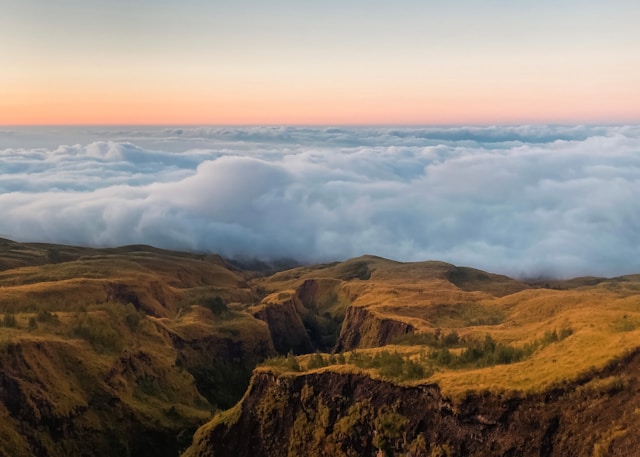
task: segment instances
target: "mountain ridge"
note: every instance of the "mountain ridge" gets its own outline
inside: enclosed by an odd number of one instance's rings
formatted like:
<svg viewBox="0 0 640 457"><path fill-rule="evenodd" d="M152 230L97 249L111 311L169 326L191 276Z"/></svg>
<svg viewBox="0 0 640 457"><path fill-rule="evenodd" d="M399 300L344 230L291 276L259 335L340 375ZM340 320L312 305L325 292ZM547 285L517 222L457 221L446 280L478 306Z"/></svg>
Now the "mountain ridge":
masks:
<svg viewBox="0 0 640 457"><path fill-rule="evenodd" d="M497 426L502 432L516 434L501 441L493 434L491 414L460 413L473 397L489 403L541 401L559 389L586 405L635 404L637 352L640 339L640 274L609 278L588 277L528 282L440 261L403 262L367 255L340 262L297 266L273 272L274 265L257 264L257 270L243 270L242 265L213 254L178 252L140 245L100 249L38 243L18 243L2 239L0 243L0 414L4 421L0 428L0 456L175 455L187 448L197 427L202 426L188 455L224 455L206 436L223 437L221 443L234 443L226 424L252 422L255 433L264 433L267 417L279 418L261 442L287 442L287 446L262 455L294 455L307 449L294 437L311 432L319 450L332 443L333 451L349 454L349 445L370 456L380 452L411 452L415 455L456 455L464 449L477 455L511 455L528 432L518 421ZM418 426L422 419L394 406L393 395L403 399L403 389L436 384L446 418L450 409L456 421L476 421L469 434L438 441ZM635 415L625 409L625 421L595 426L588 446L604 455L631 441ZM348 390L332 403L315 378L324 376L339 385L382 386L389 404L365 404L365 396L349 398ZM549 438L536 435L536 455L561 455L563 433L573 430L568 416L556 415L559 422L548 422ZM476 432L496 440L496 449L483 454L473 440ZM291 404L291 418L278 416L289 398L307 398L304 408ZM263 412L249 420L245 401L261 406ZM374 438L392 429L412 440ZM277 390L272 384L290 386L280 403L272 401ZM356 429L363 431L360 444L346 438ZM321 423L311 417L310 408L325 411ZM272 400L256 397L255 382L262 383L261 391ZM291 441L276 430L297 431ZM550 418L543 406L536 417ZM313 384L313 396L305 387L306 379ZM93 438L83 443L77 440L88 433ZM114 426L112 418L129 425ZM554 412L560 403L549 402Z"/></svg>

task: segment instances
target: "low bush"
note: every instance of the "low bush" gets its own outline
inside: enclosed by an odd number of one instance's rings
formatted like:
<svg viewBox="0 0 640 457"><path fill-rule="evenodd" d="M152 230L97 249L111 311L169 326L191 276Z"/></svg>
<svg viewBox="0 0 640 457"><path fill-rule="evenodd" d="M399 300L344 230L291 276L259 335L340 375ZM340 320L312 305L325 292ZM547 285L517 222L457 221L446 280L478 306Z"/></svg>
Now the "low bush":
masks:
<svg viewBox="0 0 640 457"><path fill-rule="evenodd" d="M88 316L84 315L79 317L72 331L74 335L85 340L90 343L97 352L116 352L121 350L123 346L122 338L120 334L106 323Z"/></svg>
<svg viewBox="0 0 640 457"><path fill-rule="evenodd" d="M458 354L454 354L446 348L436 348L429 353L429 360L438 365L456 368L461 367L482 367L519 362L530 356L538 349L562 340L573 334L572 328L562 328L559 333L555 330L545 332L542 338L521 347L513 346L495 341L488 333L482 341L472 340L467 343L467 347Z"/></svg>
<svg viewBox="0 0 640 457"><path fill-rule="evenodd" d="M436 329L436 332L414 333L408 333L395 338L392 342L392 344L410 346L414 346L418 345L423 346L428 346L434 348L454 348L464 346L464 339L459 336L457 332L453 330L444 335L440 329Z"/></svg>
<svg viewBox="0 0 640 457"><path fill-rule="evenodd" d="M207 297L202 300L200 304L205 307L212 311L214 315L219 316L228 311L227 305L224 302L218 295L214 297Z"/></svg>
<svg viewBox="0 0 640 457"><path fill-rule="evenodd" d="M368 369L373 367L382 377L400 380L420 379L426 377L428 373L424 366L420 363L412 360L408 357L404 357L396 352L382 351L378 352L373 355L365 353L361 354L354 351L350 354L349 362L360 368Z"/></svg>
<svg viewBox="0 0 640 457"><path fill-rule="evenodd" d="M2 326L4 327L11 328L15 328L18 326L15 314L8 312L4 314L2 321Z"/></svg>
<svg viewBox="0 0 640 457"><path fill-rule="evenodd" d="M36 315L35 319L39 322L44 323L58 323L59 319L58 315L47 310L39 310Z"/></svg>

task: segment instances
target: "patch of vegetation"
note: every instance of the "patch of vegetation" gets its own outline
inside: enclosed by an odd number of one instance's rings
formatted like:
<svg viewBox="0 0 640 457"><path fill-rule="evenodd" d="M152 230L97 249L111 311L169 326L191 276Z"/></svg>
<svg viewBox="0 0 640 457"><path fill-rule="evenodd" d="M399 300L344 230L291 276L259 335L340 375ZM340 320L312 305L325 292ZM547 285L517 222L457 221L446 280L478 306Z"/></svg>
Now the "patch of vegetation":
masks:
<svg viewBox="0 0 640 457"><path fill-rule="evenodd" d="M59 323L59 318L57 314L53 313L48 310L39 310L36 315L35 318L38 322L45 323Z"/></svg>
<svg viewBox="0 0 640 457"><path fill-rule="evenodd" d="M232 407L244 393L249 383L253 367L252 361L236 359L232 360L227 360L221 357L215 357L209 363L196 366L189 369L195 380L199 392L207 399L214 409L226 409ZM177 363L181 365L180 360Z"/></svg>
<svg viewBox="0 0 640 457"><path fill-rule="evenodd" d="M569 328L562 328L559 333L555 330L546 332L542 338L521 347L509 345L495 341L488 333L483 340L473 340L467 343L467 347L459 353L452 352L446 347L432 350L428 356L431 361L438 365L454 368L471 367L484 367L505 364L509 364L521 361L532 355L538 349L566 338L574 332Z"/></svg>
<svg viewBox="0 0 640 457"><path fill-rule="evenodd" d="M423 352L419 357L400 354L396 351L359 352L354 350L348 354L348 359L343 353L335 354L324 354L317 352L306 358L305 370L312 370L324 367L345 364L350 364L362 369L374 370L383 378L398 381L407 381L428 378L434 373L435 367L462 368L475 368L514 363L524 360L537 350L550 344L563 340L574 332L569 328L564 328L559 331L546 331L542 338L521 347L514 346L495 341L488 333L483 340L461 338L455 331L444 334L440 331L409 336L400 339L406 344L417 341L432 348L429 352ZM290 371L299 372L302 368L297 358L291 353L286 357L280 356L266 360L263 365ZM464 348L456 350L452 348Z"/></svg>
<svg viewBox="0 0 640 457"><path fill-rule="evenodd" d="M432 375L425 368L422 363L415 361L408 357L404 357L397 352L390 352L385 350L373 354L365 353L351 352L349 356L348 362L360 368L367 369L375 369L382 377L402 381L416 379L421 379Z"/></svg>
<svg viewBox="0 0 640 457"><path fill-rule="evenodd" d="M100 353L118 352L122 350L123 345L122 338L116 330L101 320L93 318L86 314L80 315L72 331L73 335L81 338L89 342L94 349Z"/></svg>
<svg viewBox="0 0 640 457"><path fill-rule="evenodd" d="M3 327L12 328L17 328L18 326L16 318L14 313L10 312L6 312L3 317L2 321L1 322Z"/></svg>
<svg viewBox="0 0 640 457"><path fill-rule="evenodd" d="M377 415L374 420L375 433L373 443L379 450L383 452L384 456L393 457L399 449L396 442L402 439L404 430L408 422L407 418L392 410L382 410Z"/></svg>
<svg viewBox="0 0 640 457"><path fill-rule="evenodd" d="M454 329L448 333L444 335L440 328L433 332L415 333L412 332L401 335L393 339L391 344L410 346L428 346L434 348L452 348L464 346L464 341Z"/></svg>
<svg viewBox="0 0 640 457"><path fill-rule="evenodd" d="M145 315L141 312L135 309L135 307L131 304L126 304L124 310L124 321L131 331L135 331L140 327L140 322L144 319Z"/></svg>
<svg viewBox="0 0 640 457"><path fill-rule="evenodd" d="M291 350L286 356L279 355L279 356L269 358L263 361L261 365L266 366L283 369L289 371L299 372L303 370L302 369L296 357Z"/></svg>
<svg viewBox="0 0 640 457"><path fill-rule="evenodd" d="M220 316L227 312L228 310L226 303L222 299L222 298L218 296L212 297L205 297L200 301L200 305L212 311L215 316Z"/></svg>
<svg viewBox="0 0 640 457"><path fill-rule="evenodd" d="M316 352L311 358L308 364L307 365L307 369L310 370L320 368L328 365L328 361L326 363L324 358L320 352Z"/></svg>
<svg viewBox="0 0 640 457"><path fill-rule="evenodd" d="M629 332L634 330L640 327L640 319L627 315L629 314L624 314L622 317L614 322L614 327L617 332Z"/></svg>
<svg viewBox="0 0 640 457"><path fill-rule="evenodd" d="M362 455L370 455L371 447L378 449L378 456L389 457L399 455L405 455L407 440L406 428L409 422L408 418L403 415L398 403L389 406L375 407L369 399L355 402L342 416L337 418L330 434L325 441L325 451L330 455L337 455L347 457L354 457ZM421 446L419 442L413 448L418 451L423 451L427 449L426 442Z"/></svg>
<svg viewBox="0 0 640 457"><path fill-rule="evenodd" d="M355 279L364 280L369 280L371 276L371 271L367 262L363 261L357 261L353 262L347 262L339 265L335 270L336 275L341 279L346 281Z"/></svg>
<svg viewBox="0 0 640 457"><path fill-rule="evenodd" d="M241 416L242 412L242 403L238 402L231 408L221 412L216 415L213 420L214 423L220 423L230 427L236 424L239 420Z"/></svg>
<svg viewBox="0 0 640 457"><path fill-rule="evenodd" d="M526 288L526 285L505 276L497 275L466 267L456 267L447 274L447 279L461 289L467 291L483 291L500 297L520 291Z"/></svg>

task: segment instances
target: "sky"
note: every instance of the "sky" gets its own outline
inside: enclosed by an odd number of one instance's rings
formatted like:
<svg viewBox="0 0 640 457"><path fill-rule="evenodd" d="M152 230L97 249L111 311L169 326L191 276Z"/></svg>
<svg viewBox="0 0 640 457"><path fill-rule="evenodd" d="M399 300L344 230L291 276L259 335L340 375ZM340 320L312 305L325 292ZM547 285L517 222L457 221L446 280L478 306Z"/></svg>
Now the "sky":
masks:
<svg viewBox="0 0 640 457"><path fill-rule="evenodd" d="M554 123L624 124L640 122L640 6L637 0L462 0L445 2L425 0L325 0L321 2L291 0L0 0L0 125L158 125L468 125Z"/></svg>
<svg viewBox="0 0 640 457"><path fill-rule="evenodd" d="M325 262L372 254L403 261L439 260L519 277L572 277L582 275L613 276L640 272L640 126L566 126L522 125L483 127L205 127L17 127L0 129L0 236L16 240L102 246L141 244L200 252L216 252L228 257L272 259L292 258L301 262Z"/></svg>

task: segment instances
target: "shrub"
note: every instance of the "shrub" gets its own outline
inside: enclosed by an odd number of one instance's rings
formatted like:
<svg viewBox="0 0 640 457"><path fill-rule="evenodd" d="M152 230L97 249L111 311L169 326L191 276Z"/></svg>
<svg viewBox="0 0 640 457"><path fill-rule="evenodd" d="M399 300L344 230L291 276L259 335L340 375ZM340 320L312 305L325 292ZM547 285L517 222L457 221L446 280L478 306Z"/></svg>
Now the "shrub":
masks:
<svg viewBox="0 0 640 457"><path fill-rule="evenodd" d="M287 364L287 368L291 369L290 370L298 372L302 370L295 356L291 350L287 355L286 360Z"/></svg>
<svg viewBox="0 0 640 457"><path fill-rule="evenodd" d="M308 364L307 369L313 369L320 368L326 366L328 366L323 357L320 353L321 352L316 352L311 358Z"/></svg>
<svg viewBox="0 0 640 457"><path fill-rule="evenodd" d="M442 349L438 349L431 352L430 357L433 360L438 364L444 366L449 366L452 362L453 356L447 347Z"/></svg>
<svg viewBox="0 0 640 457"><path fill-rule="evenodd" d="M357 357L351 357L350 362L361 368L371 368L376 369L381 376L399 380L420 379L425 376L425 372L424 367L420 364L402 356L396 352L381 351L372 356L367 354L358 354Z"/></svg>
<svg viewBox="0 0 640 457"><path fill-rule="evenodd" d="M125 312L124 321L127 326L133 331L137 330L140 324L140 322L144 316L141 312L137 311L132 304L127 304L125 307Z"/></svg>
<svg viewBox="0 0 640 457"><path fill-rule="evenodd" d="M415 362L411 360L406 360L404 366L404 370L403 374L405 379L420 379L425 377L425 371L423 366L419 363Z"/></svg>
<svg viewBox="0 0 640 457"><path fill-rule="evenodd" d="M566 327L561 329L558 336L559 338L559 340L563 340L567 338L573 334L573 331L570 327Z"/></svg>
<svg viewBox="0 0 640 457"><path fill-rule="evenodd" d="M485 367L500 364L508 364L518 362L532 355L537 349L562 340L569 336L574 332L569 328L562 328L559 333L555 330L551 331L546 331L542 338L531 343L526 344L521 347L517 347L497 342L487 333L483 341L473 340L469 341L466 348L458 355L451 353L446 347L432 350L429 355L429 359L438 365L445 366L459 367L466 366ZM451 341L455 340L451 337Z"/></svg>
<svg viewBox="0 0 640 457"><path fill-rule="evenodd" d="M47 310L39 310L36 316L36 320L43 323L58 323L59 321L59 317L55 314Z"/></svg>
<svg viewBox="0 0 640 457"><path fill-rule="evenodd" d="M397 378L402 377L404 360L397 352L390 353L386 351L382 351L375 356L374 361L379 368L379 372L383 377Z"/></svg>
<svg viewBox="0 0 640 457"><path fill-rule="evenodd" d="M120 351L123 345L121 337L118 332L105 323L86 316L81 316L73 329L73 334L89 342L97 352L111 352Z"/></svg>
<svg viewBox="0 0 640 457"><path fill-rule="evenodd" d="M396 412L383 410L378 412L374 420L375 431L373 441L373 445L383 452L384 456L391 456L396 455L397 451L395 444L402 439L403 434L403 430L406 426L408 422L407 418Z"/></svg>
<svg viewBox="0 0 640 457"><path fill-rule="evenodd" d="M17 326L17 321L14 314L8 312L4 314L2 322L2 326L10 328L16 328Z"/></svg>
<svg viewBox="0 0 640 457"><path fill-rule="evenodd" d="M449 334L443 334L441 329L436 329L433 333L429 332L421 333L413 333L413 332L398 336L397 338L393 339L392 344L414 346L416 345L427 346L434 348L440 348L447 347L451 348L458 347L464 343L462 339L454 329Z"/></svg>
<svg viewBox="0 0 640 457"><path fill-rule="evenodd" d="M442 338L442 344L446 347L453 347L457 346L460 342L460 338L456 331L455 330L450 333L446 335Z"/></svg>
<svg viewBox="0 0 640 457"><path fill-rule="evenodd" d="M557 331L555 329L552 331L547 330L544 335L542 339L543 344L550 344L558 341L559 339Z"/></svg>
<svg viewBox="0 0 640 457"><path fill-rule="evenodd" d="M212 311L214 315L219 316L228 311L227 305L224 302L218 295L214 297L208 297L204 299L201 303L201 305L207 308Z"/></svg>

